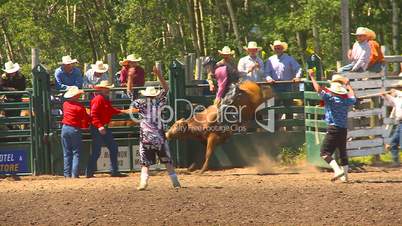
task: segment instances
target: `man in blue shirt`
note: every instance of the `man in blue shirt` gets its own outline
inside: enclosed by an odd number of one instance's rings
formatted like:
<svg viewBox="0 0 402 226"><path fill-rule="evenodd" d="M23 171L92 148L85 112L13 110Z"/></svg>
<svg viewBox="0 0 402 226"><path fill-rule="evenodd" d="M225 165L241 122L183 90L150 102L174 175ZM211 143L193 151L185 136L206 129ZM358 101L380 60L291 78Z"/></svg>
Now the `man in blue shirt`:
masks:
<svg viewBox="0 0 402 226"><path fill-rule="evenodd" d="M276 40L271 47L275 54L266 61L265 66L264 72L266 77L266 81L269 83L275 83L275 81L299 81L301 77L301 73L302 71L300 66L296 60L291 56L285 53L288 47L287 43ZM292 90L292 84L277 84L273 87L275 92L287 92Z"/></svg>
<svg viewBox="0 0 402 226"><path fill-rule="evenodd" d="M70 86L76 86L81 89L83 85L83 77L81 72L79 69L75 67L75 63L78 63L77 59L73 59L72 60L70 56L63 56L62 59L61 65L55 72L55 79L56 89L59 90L65 90Z"/></svg>
<svg viewBox="0 0 402 226"><path fill-rule="evenodd" d="M348 171L348 159L346 150L347 136L347 130L348 108L357 102L356 100L354 92L347 78L339 75L334 75L332 80L330 82L330 88L322 87L319 86L314 77L314 72L312 69L309 74L314 88L319 94L324 102L325 106L325 120L328 125L327 132L322 145L320 153L321 157L329 164L334 171L334 176L330 181L334 181L340 178L343 183L348 181L347 173ZM337 163L332 157L332 156L336 149L339 149L341 168Z"/></svg>
<svg viewBox="0 0 402 226"><path fill-rule="evenodd" d="M296 60L291 56L285 53L288 47L287 43L277 40L271 45L271 49L276 53L272 56L266 61L264 71L266 82L273 84L272 88L275 93L286 92L292 92L294 84L290 83L281 83L275 84L275 82L280 81L300 81L301 73L302 71L300 66ZM293 100L275 100L275 106L283 106L287 107L293 105ZM293 119L293 113L286 113L286 119ZM276 120L280 120L283 114L276 114ZM292 130L292 127L287 127L286 130Z"/></svg>

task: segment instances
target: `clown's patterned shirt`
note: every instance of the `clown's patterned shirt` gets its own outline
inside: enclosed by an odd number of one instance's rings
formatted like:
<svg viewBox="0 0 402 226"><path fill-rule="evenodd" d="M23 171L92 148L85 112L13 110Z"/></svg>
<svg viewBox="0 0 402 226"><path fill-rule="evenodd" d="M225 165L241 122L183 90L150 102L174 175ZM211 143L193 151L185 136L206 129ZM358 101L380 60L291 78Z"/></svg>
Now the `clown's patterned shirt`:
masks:
<svg viewBox="0 0 402 226"><path fill-rule="evenodd" d="M133 107L139 110L139 114L141 119L140 128L140 142L144 144L154 144L156 145L164 143L164 125L161 119L163 107L167 104L167 91L164 89L162 89L159 95L152 99L145 98L141 99L138 99L133 102Z"/></svg>
<svg viewBox="0 0 402 226"><path fill-rule="evenodd" d="M338 96L333 95L329 92L322 90L319 94L323 100L325 104L325 121L329 124L327 125L331 125L343 128L347 128L348 108L357 102L355 97L342 98Z"/></svg>

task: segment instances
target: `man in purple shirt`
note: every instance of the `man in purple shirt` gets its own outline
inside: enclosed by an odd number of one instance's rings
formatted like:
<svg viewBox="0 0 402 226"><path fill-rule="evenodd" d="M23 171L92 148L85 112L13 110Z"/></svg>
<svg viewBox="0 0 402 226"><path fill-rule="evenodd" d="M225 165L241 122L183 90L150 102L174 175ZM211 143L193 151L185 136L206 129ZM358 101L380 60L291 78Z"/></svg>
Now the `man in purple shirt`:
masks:
<svg viewBox="0 0 402 226"><path fill-rule="evenodd" d="M210 92L215 91L215 86L213 82L213 78L215 79L218 85L217 94L214 103L215 105L220 106L222 100L225 99L225 104L231 104L230 98L224 98L228 93L231 98L235 94L236 90L236 86L234 83L238 82L239 75L235 65L232 62L232 56L234 53L227 45L223 49L218 51L223 58L221 61L217 62L211 57L207 57L203 64L206 69L208 73L208 82L210 86Z"/></svg>
<svg viewBox="0 0 402 226"><path fill-rule="evenodd" d="M71 59L71 57L69 56L63 56L62 59L61 65L55 72L55 79L56 89L59 90L65 90L70 86L76 86L81 89L83 85L83 77L81 71L77 68L75 67L75 63L79 62L75 59Z"/></svg>

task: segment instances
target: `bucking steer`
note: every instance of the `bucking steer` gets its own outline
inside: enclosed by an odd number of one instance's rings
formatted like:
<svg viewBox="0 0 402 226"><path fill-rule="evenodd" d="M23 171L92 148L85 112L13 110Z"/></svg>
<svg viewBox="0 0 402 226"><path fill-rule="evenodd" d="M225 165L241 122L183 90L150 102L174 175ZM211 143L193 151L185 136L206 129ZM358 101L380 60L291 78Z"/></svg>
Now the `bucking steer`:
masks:
<svg viewBox="0 0 402 226"><path fill-rule="evenodd" d="M254 118L256 108L262 103L263 99L261 89L256 83L250 81L246 81L239 84L240 94L235 97L232 107L238 109L238 118L237 122L228 124L220 122L219 118L226 117L222 113L217 117L218 108L213 104L203 111L194 115L193 117L187 120L183 119L176 121L172 127L167 131L166 135L167 139L187 139L187 138L199 140L202 142L206 143L205 161L201 169L201 173L205 172L208 168L208 164L216 146L227 140L234 132L232 128L239 128L239 126L246 126L246 123Z"/></svg>

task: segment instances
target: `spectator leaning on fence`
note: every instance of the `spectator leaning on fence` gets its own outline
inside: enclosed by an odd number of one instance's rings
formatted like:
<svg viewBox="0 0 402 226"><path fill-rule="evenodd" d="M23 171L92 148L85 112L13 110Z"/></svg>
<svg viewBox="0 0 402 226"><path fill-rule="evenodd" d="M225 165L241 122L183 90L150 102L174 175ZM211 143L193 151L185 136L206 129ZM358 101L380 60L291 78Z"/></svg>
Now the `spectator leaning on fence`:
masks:
<svg viewBox="0 0 402 226"><path fill-rule="evenodd" d="M77 179L79 176L79 158L82 147L82 138L81 129L88 128L90 118L86 111L85 107L78 101L81 96L84 92L75 86L70 86L64 96L66 100L63 104L63 115L61 137L62 145L63 149L64 163L64 177L68 178L72 177Z"/></svg>
<svg viewBox="0 0 402 226"><path fill-rule="evenodd" d="M77 59L73 59L69 56L63 56L62 58L62 62L60 62L61 66L55 70L55 75L56 89L59 90L64 90L68 88L70 86L76 86L81 89L83 85L83 79L81 71L74 65L78 62Z"/></svg>
<svg viewBox="0 0 402 226"><path fill-rule="evenodd" d="M368 31L368 41L370 48L370 59L368 67L367 71L368 70L369 71L378 73L382 71L384 64L384 57L381 48L380 44L375 40L376 38L376 33L373 31L369 29L367 29Z"/></svg>
<svg viewBox="0 0 402 226"><path fill-rule="evenodd" d="M342 182L347 182L348 178L347 174L349 169L348 164L348 158L346 149L347 139L347 128L348 110L350 106L356 103L356 100L354 92L347 78L335 74L330 82L330 88L320 87L314 77L314 71L311 69L309 74L314 88L320 95L325 105L325 120L328 125L327 132L321 147L320 155L331 167L334 171L334 176L330 181L334 181L340 178ZM332 157L337 148L338 149L340 158L341 168L334 158Z"/></svg>
<svg viewBox="0 0 402 226"><path fill-rule="evenodd" d="M356 36L356 41L353 46L352 50L348 52L348 57L351 62L351 63L344 66L338 69L339 74L340 73L349 72L347 71L356 72L362 72L366 71L370 61L370 56L371 52L369 43L368 42L368 33L369 33L368 29L363 27L359 27L358 29L357 27L356 33L351 34Z"/></svg>
<svg viewBox="0 0 402 226"><path fill-rule="evenodd" d="M271 46L271 49L276 53L268 59L265 64L265 68L264 72L266 77L266 81L269 83L275 83L275 81L299 81L301 77L302 70L298 62L291 56L285 53L288 48L287 42L281 42L280 40L276 40ZM292 90L292 84L278 84L273 87L275 92L287 92Z"/></svg>
<svg viewBox="0 0 402 226"><path fill-rule="evenodd" d="M248 56L246 56L240 59L238 63L238 70L242 79L245 80L260 81L264 73L264 66L263 62L257 55L259 51L261 51L262 48L258 46L256 42L249 42L247 47L244 47L248 54Z"/></svg>
<svg viewBox="0 0 402 226"><path fill-rule="evenodd" d="M103 143L105 144L108 149L110 154L111 168L111 176L115 177L124 176L124 174L120 174L118 170L118 164L117 160L118 150L118 145L114 139L111 129L108 128L108 124L109 124L113 115L124 113L128 114L132 112L131 108L127 110L122 110L112 107L111 101L109 99L110 88L112 88L114 84L111 84L107 81L101 81L99 84L95 85L94 89L97 89L97 93L90 103L91 108L90 112L91 120L91 124L90 129L92 140L92 152L89 161L86 174L87 178L93 177L94 172L96 164L101 152L101 147Z"/></svg>
<svg viewBox="0 0 402 226"><path fill-rule="evenodd" d="M96 61L96 63L91 65L91 67L85 74L84 82L83 86L86 88L94 88L94 86L98 84L102 81L107 81L108 79L108 73L107 73L109 66L108 68L108 64L105 64L101 61Z"/></svg>
<svg viewBox="0 0 402 226"><path fill-rule="evenodd" d="M20 71L20 67L18 63L14 63L11 61L9 61L5 63L5 68L2 69L5 73L1 75L0 80L0 91L24 91L26 88L26 78L22 75ZM23 99L21 94L9 94L5 95L7 99L6 102L19 102ZM7 110L6 112L5 110L5 115L9 117L15 116L19 116L20 112L19 110Z"/></svg>
<svg viewBox="0 0 402 226"><path fill-rule="evenodd" d="M173 187L181 187L175 171L171 157L168 143L166 140L164 130L164 125L161 119L161 112L167 101L168 85L163 76L155 66L153 72L158 77L163 89L162 90L158 90L153 87L147 87L145 91L141 89L141 93L146 99L138 99L133 102L133 107L139 110L139 113L142 118L140 125L140 157L141 171L140 184L137 190L145 190L148 184L149 174L148 176L149 166L156 164L156 155L157 155L161 163L166 164L166 168L172 182Z"/></svg>
<svg viewBox="0 0 402 226"><path fill-rule="evenodd" d="M399 149L401 146L402 138L401 140L402 131L401 133L402 127L402 92L394 89L392 89L391 92L392 95L387 94L383 94L382 96L385 100L386 104L394 107L396 119L399 123L392 136L391 141L391 151L393 163L392 166L395 167L400 167Z"/></svg>

